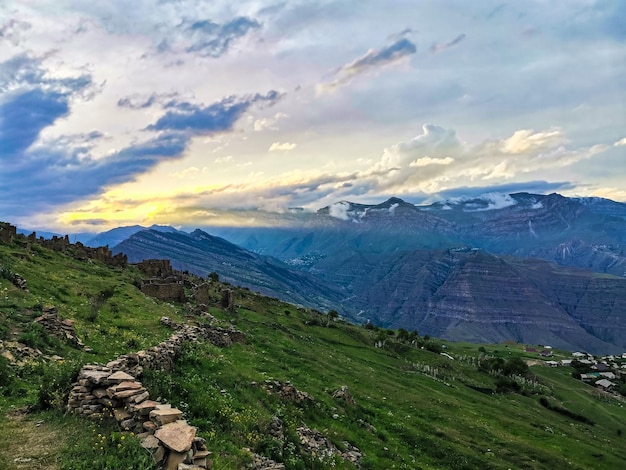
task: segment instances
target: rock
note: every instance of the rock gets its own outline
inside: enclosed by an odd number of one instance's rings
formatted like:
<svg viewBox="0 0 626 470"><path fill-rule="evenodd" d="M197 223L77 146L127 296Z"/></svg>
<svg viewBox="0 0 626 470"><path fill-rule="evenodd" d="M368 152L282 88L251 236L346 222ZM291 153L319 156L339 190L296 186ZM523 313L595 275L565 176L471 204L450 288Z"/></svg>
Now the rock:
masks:
<svg viewBox="0 0 626 470"><path fill-rule="evenodd" d="M144 416L148 416L150 412L151 411L155 409L159 403L155 401L150 400L146 400L139 403L134 406L134 411L140 415Z"/></svg>
<svg viewBox="0 0 626 470"><path fill-rule="evenodd" d="M120 422L128 419L132 417L131 413L127 410L123 408L115 408L113 411L113 415L116 420L116 421Z"/></svg>
<svg viewBox="0 0 626 470"><path fill-rule="evenodd" d="M173 423L165 424L155 432L155 437L159 439L164 445L173 451L181 453L186 452L190 449L196 434L196 428L183 421L178 421ZM183 458L179 463L184 461L184 458Z"/></svg>
<svg viewBox="0 0 626 470"><path fill-rule="evenodd" d="M182 453L171 451L167 457L164 467L164 470L178 470L180 464L184 464L183 463L187 455L186 453Z"/></svg>
<svg viewBox="0 0 626 470"><path fill-rule="evenodd" d="M132 382L136 381L135 377L122 371L117 371L109 376L108 378L110 383L116 383L120 384L123 382Z"/></svg>
<svg viewBox="0 0 626 470"><path fill-rule="evenodd" d="M157 424L162 426L171 423L175 422L182 418L182 411L174 408L170 408L160 409L157 408L149 413L149 417Z"/></svg>
<svg viewBox="0 0 626 470"><path fill-rule="evenodd" d="M157 449L160 445L160 441L153 435L148 435L142 440L141 445L142 447L150 450L153 449Z"/></svg>

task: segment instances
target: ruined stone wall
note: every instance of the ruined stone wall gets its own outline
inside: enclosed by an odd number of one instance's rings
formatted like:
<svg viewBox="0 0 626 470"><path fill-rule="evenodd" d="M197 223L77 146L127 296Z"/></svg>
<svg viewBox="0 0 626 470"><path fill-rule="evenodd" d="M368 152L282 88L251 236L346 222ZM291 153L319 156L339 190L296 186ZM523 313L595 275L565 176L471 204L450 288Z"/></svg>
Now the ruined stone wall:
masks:
<svg viewBox="0 0 626 470"><path fill-rule="evenodd" d="M93 259L114 266L124 267L128 264L126 255L122 254L113 255L107 246L94 248L88 247L79 242L74 243L70 243L69 236L65 235L64 237L54 236L50 239L45 239L42 237L37 238L36 231L26 237L22 235L17 235L17 227L0 221L0 241L4 243L11 243L16 239L20 240L27 245L30 244L38 244L48 249L56 251L66 252L76 259Z"/></svg>
<svg viewBox="0 0 626 470"><path fill-rule="evenodd" d="M147 282L142 284L140 288L141 292L148 296L156 298L163 301L185 302L186 298L184 292L184 285L179 282L161 283L163 282Z"/></svg>
<svg viewBox="0 0 626 470"><path fill-rule="evenodd" d="M17 232L16 231L16 227L4 222L0 222L0 240L4 243L11 243L16 236Z"/></svg>
<svg viewBox="0 0 626 470"><path fill-rule="evenodd" d="M167 317L163 317L160 322L177 330L169 339L150 349L120 356L115 360L103 365L93 364L84 366L80 372L78 382L74 384L69 396L67 408L70 412L94 418L114 418L122 428L137 433L142 442L142 446L151 452L155 464L169 470L183 469L192 466L199 468L210 468L210 463L207 459L209 453L206 448L204 440L196 437L196 428L187 424L182 418L182 412L168 404L150 400L149 393L138 380L145 367L167 370L171 369L185 342L203 339L220 346L229 346L234 341L245 341L245 335L234 328L226 329L210 325L203 327L178 324Z"/></svg>
<svg viewBox="0 0 626 470"><path fill-rule="evenodd" d="M138 269L144 274L149 277L154 278L164 278L174 274L174 272L169 259L149 259L149 260L145 260L137 264Z"/></svg>

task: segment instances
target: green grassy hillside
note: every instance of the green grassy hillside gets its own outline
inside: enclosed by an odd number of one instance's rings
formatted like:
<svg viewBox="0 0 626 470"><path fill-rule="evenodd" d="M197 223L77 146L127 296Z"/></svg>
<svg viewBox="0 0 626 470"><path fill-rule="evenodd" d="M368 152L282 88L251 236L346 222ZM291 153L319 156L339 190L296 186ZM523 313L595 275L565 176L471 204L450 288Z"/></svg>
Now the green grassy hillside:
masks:
<svg viewBox="0 0 626 470"><path fill-rule="evenodd" d="M284 463L288 469L356 468L336 454L312 455L302 444L297 429L305 426L320 433L341 450L347 450L348 442L363 453L359 468L490 469L555 469L626 468L625 442L626 412L618 399L599 396L594 388L570 377L574 369L524 365L525 360L537 361L537 355L524 353L523 345L479 345L444 342L407 333L355 326L326 315L287 304L240 289L235 289L236 312L228 312L210 305L208 311L224 323L231 323L246 334L248 342L223 349L207 344L188 344L173 372L146 371L142 380L153 397L161 397L179 408L207 441L214 469L243 469L251 460L251 451ZM132 436L117 429L113 423L88 421L63 414L63 398L81 364L109 361L118 355L152 346L173 333L158 322L164 314L180 322L205 322L182 305L172 305L147 298L136 288L141 276L135 267L113 268L91 261L82 261L32 245L29 252L18 244L0 245L0 338L5 344L17 341L40 350L44 355L15 365L0 357L0 468L95 469L149 468L149 456ZM77 334L92 353L51 337L31 322L47 306L56 306L61 317L74 320ZM312 398L298 403L271 392L286 381ZM18 289L9 279L16 272L26 280L29 292ZM354 403L332 396L345 385ZM267 431L278 422L282 424L282 438ZM222 285L214 282L212 297L218 299Z"/></svg>

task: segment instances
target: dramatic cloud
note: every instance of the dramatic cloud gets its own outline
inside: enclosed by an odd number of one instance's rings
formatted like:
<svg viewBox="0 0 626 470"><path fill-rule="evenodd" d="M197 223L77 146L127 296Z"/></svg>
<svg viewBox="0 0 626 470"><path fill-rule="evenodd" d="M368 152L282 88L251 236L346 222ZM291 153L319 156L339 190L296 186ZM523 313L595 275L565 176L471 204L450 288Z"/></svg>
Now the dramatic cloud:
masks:
<svg viewBox="0 0 626 470"><path fill-rule="evenodd" d="M626 71L626 2L614 1L502 2L498 0L479 2L401 0L390 7L388 1L372 0L356 7L350 2L139 0L130 7L123 1L2 0L0 10L0 219L61 231L74 219L135 223L157 217L160 223L199 221L214 214L227 221L226 211L237 211L238 222L252 224L254 211L283 211L292 206L314 210L344 200L375 203L394 195L416 202L449 195L504 193L508 190L606 196L626 199L626 179L624 94Z"/></svg>
<svg viewBox="0 0 626 470"><path fill-rule="evenodd" d="M37 89L8 95L0 105L0 158L3 163L3 175L8 181L0 187L0 210L10 215L26 211L36 211L55 204L62 204L97 193L108 186L134 181L138 175L143 174L163 161L181 158L194 135L204 135L231 130L239 118L254 104L273 104L281 95L273 91L263 95L257 94L241 98L232 96L207 106L174 101L167 104L167 112L147 129L160 132L156 137L134 143L114 153L102 158L95 158L91 155L92 143L102 138L103 134L95 131L87 135L79 135L69 138L37 142L42 130L50 126L69 112L68 95L56 92L49 92ZM189 176L194 170L189 171L182 176Z"/></svg>
<svg viewBox="0 0 626 470"><path fill-rule="evenodd" d="M335 78L332 82L325 84L321 84L317 87L319 92L328 92L347 84L356 77L400 61L404 59L411 54L415 54L417 50L415 44L403 37L392 44L381 49L371 49L363 56L345 65L333 74Z"/></svg>
<svg viewBox="0 0 626 470"><path fill-rule="evenodd" d="M466 38L466 34L460 34L450 41L446 43L435 43L431 46L430 51L434 54L438 53L455 46Z"/></svg>

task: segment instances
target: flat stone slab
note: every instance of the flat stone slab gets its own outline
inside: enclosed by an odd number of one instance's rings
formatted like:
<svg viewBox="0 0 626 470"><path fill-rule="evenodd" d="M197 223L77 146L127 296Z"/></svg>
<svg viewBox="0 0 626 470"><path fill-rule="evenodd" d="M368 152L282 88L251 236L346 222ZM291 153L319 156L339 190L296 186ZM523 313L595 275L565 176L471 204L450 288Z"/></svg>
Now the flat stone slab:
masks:
<svg viewBox="0 0 626 470"><path fill-rule="evenodd" d="M140 414L141 415L148 415L150 411L154 410L159 404L158 402L150 400L146 400L134 406L134 411Z"/></svg>
<svg viewBox="0 0 626 470"><path fill-rule="evenodd" d="M177 421L181 418L183 413L179 410L175 408L163 409L157 408L149 413L149 417L158 424L165 425Z"/></svg>
<svg viewBox="0 0 626 470"><path fill-rule="evenodd" d="M163 443L163 445L176 452L181 453L187 452L191 447L196 434L196 428L184 422L174 422L172 423L166 424L155 432L155 437Z"/></svg>
<svg viewBox="0 0 626 470"><path fill-rule="evenodd" d="M132 381L125 381L123 382L122 382L117 385L111 387L112 389L113 387L115 391L121 391L142 388L142 384L140 382Z"/></svg>
<svg viewBox="0 0 626 470"><path fill-rule="evenodd" d="M100 384L107 380L111 374L110 372L94 370L87 370L83 369L80 374L80 378L84 378L95 384Z"/></svg>
<svg viewBox="0 0 626 470"><path fill-rule="evenodd" d="M108 376L108 378L110 382L117 382L119 383L127 381L136 381L136 379L132 376L122 371L118 371Z"/></svg>

